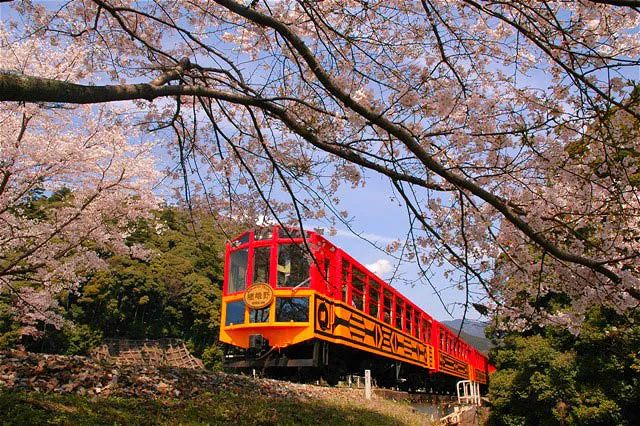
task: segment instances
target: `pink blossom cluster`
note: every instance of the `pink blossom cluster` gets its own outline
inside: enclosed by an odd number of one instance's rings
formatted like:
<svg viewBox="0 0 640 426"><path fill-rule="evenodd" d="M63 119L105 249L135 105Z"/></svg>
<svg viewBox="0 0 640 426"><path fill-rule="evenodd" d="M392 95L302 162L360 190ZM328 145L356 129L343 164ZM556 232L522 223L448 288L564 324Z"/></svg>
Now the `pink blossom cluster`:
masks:
<svg viewBox="0 0 640 426"><path fill-rule="evenodd" d="M105 107L83 106L68 108L51 105L28 104L22 105L4 103L0 112L0 292L10 291L15 304L16 318L25 325L23 333L36 335L38 326L44 323L60 328L62 320L57 313L57 296L63 291L74 291L87 273L106 265L95 249L111 252L124 252L129 250L124 241L128 223L146 215L158 204L152 189L157 180L150 142L144 142L124 111ZM91 74L85 62L90 61L89 52L72 48L58 49L35 37L16 42L11 33L0 26L0 62L3 68L15 73L28 72L51 78L83 79ZM47 204L42 204L42 199L54 196L59 198ZM134 248L138 256L144 256L143 252Z"/></svg>

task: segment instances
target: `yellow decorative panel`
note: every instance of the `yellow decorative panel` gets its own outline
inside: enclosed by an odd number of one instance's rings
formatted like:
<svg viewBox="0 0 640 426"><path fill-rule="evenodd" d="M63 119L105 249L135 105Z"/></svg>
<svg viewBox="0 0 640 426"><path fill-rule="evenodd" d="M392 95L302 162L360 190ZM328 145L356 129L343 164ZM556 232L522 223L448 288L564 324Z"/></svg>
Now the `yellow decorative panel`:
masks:
<svg viewBox="0 0 640 426"><path fill-rule="evenodd" d="M411 336L367 315L360 311L341 302L332 300L316 294L315 313L316 317L315 332L318 338L363 350L430 369L434 369L434 348Z"/></svg>

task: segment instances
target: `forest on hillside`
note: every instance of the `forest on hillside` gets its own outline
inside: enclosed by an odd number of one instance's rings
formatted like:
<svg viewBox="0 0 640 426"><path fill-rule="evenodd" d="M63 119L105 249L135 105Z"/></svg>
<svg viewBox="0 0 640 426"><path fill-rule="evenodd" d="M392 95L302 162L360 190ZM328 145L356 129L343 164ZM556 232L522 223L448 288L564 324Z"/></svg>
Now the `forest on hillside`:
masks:
<svg viewBox="0 0 640 426"><path fill-rule="evenodd" d="M227 238L214 217L178 207L165 207L154 211L148 218L142 218L130 224L124 244L139 247L135 252L117 253L97 249L96 255L106 261L106 267L89 275L75 291L60 291L55 302L55 311L62 319L62 325L56 328L45 321L36 321L32 325L36 330L26 334L14 316L15 294L6 292L0 293L0 349L23 347L29 351L75 355L86 355L106 338L139 339L179 338L185 341L192 352L203 359L208 368L217 368L221 358L221 348L217 345L220 316L219 311L224 259L224 243ZM30 199L32 214L49 214L64 197L73 196L68 191L49 196L35 195ZM35 284L26 280L21 284L30 287ZM92 248L92 241L85 241L86 246ZM16 291L20 292L20 283L16 283ZM227 231L234 228L226 224Z"/></svg>

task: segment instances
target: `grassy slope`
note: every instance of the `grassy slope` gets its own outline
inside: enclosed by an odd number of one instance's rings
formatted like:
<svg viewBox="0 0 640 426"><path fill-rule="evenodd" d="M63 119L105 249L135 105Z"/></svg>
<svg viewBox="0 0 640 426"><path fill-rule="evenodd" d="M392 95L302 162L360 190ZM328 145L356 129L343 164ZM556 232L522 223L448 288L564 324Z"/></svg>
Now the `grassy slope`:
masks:
<svg viewBox="0 0 640 426"><path fill-rule="evenodd" d="M376 399L369 408L350 401L312 400L303 402L292 400L260 398L249 395L241 396L227 393L204 395L188 401L172 400L149 400L133 398L89 398L73 395L48 394L0 389L0 423L4 425L31 425L52 424L75 425L140 425L144 424L181 425L209 424L266 425L270 424L287 425L301 424L334 425L391 425L424 423L424 417L411 413L409 406Z"/></svg>

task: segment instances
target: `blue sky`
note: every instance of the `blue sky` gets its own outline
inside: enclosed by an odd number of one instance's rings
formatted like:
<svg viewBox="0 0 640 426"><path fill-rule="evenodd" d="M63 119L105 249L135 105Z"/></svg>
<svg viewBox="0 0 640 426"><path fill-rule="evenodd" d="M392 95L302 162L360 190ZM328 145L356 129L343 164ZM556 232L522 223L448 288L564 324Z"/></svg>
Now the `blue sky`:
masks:
<svg viewBox="0 0 640 426"><path fill-rule="evenodd" d="M347 210L350 215L352 228L368 240L379 243L381 247L396 239L404 240L408 227L406 209L391 200L392 194L388 180L380 175L367 175L367 183L365 187L352 189L346 184L340 189L338 195L341 200L340 209ZM375 248L367 241L354 235L345 226L337 225L338 234L327 238L346 251L357 260L367 266L378 261L388 261L393 268L397 261L382 251ZM448 320L452 318L448 313L427 281L423 279L411 285L399 280L393 280L392 285L428 313L439 320ZM451 280L443 276L444 268L433 267L429 269L433 276L430 281L438 289L445 304L464 301L464 291L453 289ZM399 270L406 279L412 281L419 277L420 270L415 263L402 263ZM460 306L456 307L449 306L449 310L453 309L453 317L462 318L462 310ZM471 307L466 318L479 319L479 314ZM379 275L388 281L392 274L388 272Z"/></svg>

